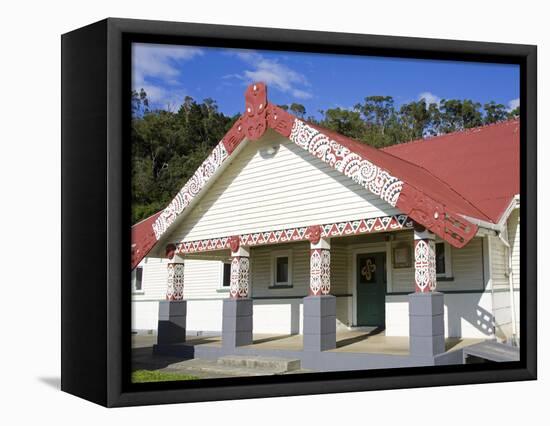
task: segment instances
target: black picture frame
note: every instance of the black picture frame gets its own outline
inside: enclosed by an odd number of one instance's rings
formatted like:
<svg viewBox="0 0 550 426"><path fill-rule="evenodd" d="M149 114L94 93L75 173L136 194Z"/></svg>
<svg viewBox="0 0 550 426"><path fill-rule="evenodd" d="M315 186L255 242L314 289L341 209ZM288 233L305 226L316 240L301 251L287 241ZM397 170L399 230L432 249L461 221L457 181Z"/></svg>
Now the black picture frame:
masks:
<svg viewBox="0 0 550 426"><path fill-rule="evenodd" d="M123 406L295 395L525 380L536 380L537 314L537 247L537 51L536 46L526 45L415 38L153 21L109 18L63 35L61 39L62 51L62 332L62 390L105 406ZM521 271L522 289L520 297L521 341L520 362L407 368L269 377L222 379L137 385L130 384L130 285L130 236L129 191L130 43L136 41L196 45L429 59L437 59L520 64L521 198Z"/></svg>

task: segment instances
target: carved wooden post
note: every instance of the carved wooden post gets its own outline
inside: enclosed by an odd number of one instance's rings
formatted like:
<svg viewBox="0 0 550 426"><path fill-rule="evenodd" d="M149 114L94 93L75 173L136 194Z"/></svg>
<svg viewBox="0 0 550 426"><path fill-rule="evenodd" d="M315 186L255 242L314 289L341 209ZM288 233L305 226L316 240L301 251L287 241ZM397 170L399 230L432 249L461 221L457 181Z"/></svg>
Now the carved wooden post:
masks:
<svg viewBox="0 0 550 426"><path fill-rule="evenodd" d="M437 283L436 276L435 241L435 235L424 228L417 226L414 233L415 293L409 294L409 318L410 352L411 356L432 357L445 351L445 343L444 330L445 326L444 313L444 294L435 291Z"/></svg>
<svg viewBox="0 0 550 426"><path fill-rule="evenodd" d="M313 226L308 229L308 238L310 242L310 284L307 297L303 298L304 312L303 348L307 351L321 351L336 348L336 298L330 295L330 243L328 239L321 238L321 226Z"/></svg>
<svg viewBox="0 0 550 426"><path fill-rule="evenodd" d="M224 300L223 305L222 338L222 343L224 347L234 347L252 344L253 340L253 302L250 296L250 253L248 248L240 246L240 241L238 236L230 237L230 246L232 258L230 284L230 298Z"/></svg>
<svg viewBox="0 0 550 426"><path fill-rule="evenodd" d="M422 293L435 291L437 286L436 277L435 241L435 235L427 230L420 230L416 229L414 235L414 249L415 271L415 291Z"/></svg>
<svg viewBox="0 0 550 426"><path fill-rule="evenodd" d="M311 242L310 255L310 283L308 291L308 296L313 296L326 295L330 294L330 243L326 240L320 240L315 244Z"/></svg>
<svg viewBox="0 0 550 426"><path fill-rule="evenodd" d="M184 262L183 258L176 254L174 245L170 245L166 247L166 256L169 260L167 266L167 280L166 301L159 301L159 315L157 335L157 345L162 345L180 343L185 342L186 336L186 301L183 300L184 284Z"/></svg>

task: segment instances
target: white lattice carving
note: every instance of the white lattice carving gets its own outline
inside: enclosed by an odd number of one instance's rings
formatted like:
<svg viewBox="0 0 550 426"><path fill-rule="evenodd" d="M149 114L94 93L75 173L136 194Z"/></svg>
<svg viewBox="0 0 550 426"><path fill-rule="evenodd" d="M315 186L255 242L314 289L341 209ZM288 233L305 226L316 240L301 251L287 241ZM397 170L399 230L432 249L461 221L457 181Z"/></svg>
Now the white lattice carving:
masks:
<svg viewBox="0 0 550 426"><path fill-rule="evenodd" d="M437 283L436 278L435 248L435 244L433 240L415 240L415 279L416 291L419 292L435 291Z"/></svg>
<svg viewBox="0 0 550 426"><path fill-rule="evenodd" d="M167 289L166 300L183 300L184 280L184 263L170 263L167 265L168 271L167 285Z"/></svg>
<svg viewBox="0 0 550 426"><path fill-rule="evenodd" d="M300 120L296 118L291 132L290 140L296 144L331 166L371 192L387 202L392 206L396 205L403 186L403 182L369 161L363 158L358 154L352 152L347 148Z"/></svg>
<svg viewBox="0 0 550 426"><path fill-rule="evenodd" d="M244 298L248 297L249 291L250 269L250 262L248 257L240 256L234 256L231 264L230 287L230 294L232 298Z"/></svg>
<svg viewBox="0 0 550 426"><path fill-rule="evenodd" d="M330 293L330 250L324 249L311 249L310 266L310 287L309 291L310 295L326 295Z"/></svg>

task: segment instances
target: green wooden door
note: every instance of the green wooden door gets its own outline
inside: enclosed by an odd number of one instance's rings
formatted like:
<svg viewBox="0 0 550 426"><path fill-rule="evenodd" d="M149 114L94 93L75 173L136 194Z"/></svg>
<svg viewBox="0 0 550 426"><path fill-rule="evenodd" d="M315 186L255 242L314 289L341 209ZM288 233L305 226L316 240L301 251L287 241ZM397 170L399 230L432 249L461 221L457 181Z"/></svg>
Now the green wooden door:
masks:
<svg viewBox="0 0 550 426"><path fill-rule="evenodd" d="M386 282L386 254L383 252L377 253L361 254L357 255L356 271L357 283L357 326L375 326L385 328L385 304Z"/></svg>

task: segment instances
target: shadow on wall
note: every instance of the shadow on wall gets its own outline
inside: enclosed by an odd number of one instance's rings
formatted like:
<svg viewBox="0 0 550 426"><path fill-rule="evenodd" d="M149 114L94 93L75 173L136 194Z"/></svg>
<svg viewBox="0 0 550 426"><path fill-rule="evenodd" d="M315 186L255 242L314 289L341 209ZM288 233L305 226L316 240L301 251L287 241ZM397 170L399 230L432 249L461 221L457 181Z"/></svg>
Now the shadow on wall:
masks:
<svg viewBox="0 0 550 426"><path fill-rule="evenodd" d="M466 321L483 334L489 337L494 336L495 328L494 317L492 313L480 306L480 300L484 293L453 294L447 293L444 298L447 309L447 322L446 326L449 337L462 337L462 320Z"/></svg>

